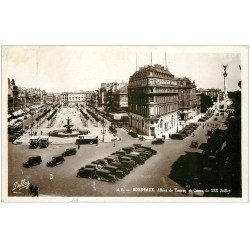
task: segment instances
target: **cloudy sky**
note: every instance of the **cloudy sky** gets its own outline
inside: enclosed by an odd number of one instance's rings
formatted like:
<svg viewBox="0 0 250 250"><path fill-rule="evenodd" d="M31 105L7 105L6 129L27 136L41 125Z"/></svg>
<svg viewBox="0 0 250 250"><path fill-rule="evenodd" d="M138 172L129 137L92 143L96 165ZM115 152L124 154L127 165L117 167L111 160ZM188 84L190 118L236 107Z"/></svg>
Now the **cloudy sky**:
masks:
<svg viewBox="0 0 250 250"><path fill-rule="evenodd" d="M241 60L237 47L219 47L212 48L205 47L163 46L2 46L2 82L7 84L7 78L15 79L17 85L23 87L35 87L44 89L48 92L75 91L80 90L93 90L98 88L102 82L107 82L120 81L128 82L130 76L135 72L136 66L136 54L138 67L150 64L151 52L153 64L158 64L165 65L165 52L167 55L167 65L171 73L178 77L187 77L195 80L198 88L223 88L223 65L228 64L228 90L237 90L237 84L240 79L240 72L239 67Z"/></svg>

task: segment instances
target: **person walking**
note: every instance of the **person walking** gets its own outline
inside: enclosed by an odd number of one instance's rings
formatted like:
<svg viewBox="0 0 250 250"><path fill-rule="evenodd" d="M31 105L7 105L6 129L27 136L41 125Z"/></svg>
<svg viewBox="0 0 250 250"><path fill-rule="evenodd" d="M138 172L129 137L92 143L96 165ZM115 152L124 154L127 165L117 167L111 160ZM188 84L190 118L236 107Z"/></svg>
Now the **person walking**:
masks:
<svg viewBox="0 0 250 250"><path fill-rule="evenodd" d="M115 139L113 142L113 147L117 146L116 145Z"/></svg>
<svg viewBox="0 0 250 250"><path fill-rule="evenodd" d="M78 141L78 151L80 148L80 143Z"/></svg>
<svg viewBox="0 0 250 250"><path fill-rule="evenodd" d="M29 195L31 196L34 191L34 187L32 183L30 183L29 188Z"/></svg>
<svg viewBox="0 0 250 250"><path fill-rule="evenodd" d="M34 196L37 197L39 196L38 192L38 188L37 185L35 185L34 190Z"/></svg>
<svg viewBox="0 0 250 250"><path fill-rule="evenodd" d="M51 172L49 176L50 181L54 180L53 179L53 174Z"/></svg>

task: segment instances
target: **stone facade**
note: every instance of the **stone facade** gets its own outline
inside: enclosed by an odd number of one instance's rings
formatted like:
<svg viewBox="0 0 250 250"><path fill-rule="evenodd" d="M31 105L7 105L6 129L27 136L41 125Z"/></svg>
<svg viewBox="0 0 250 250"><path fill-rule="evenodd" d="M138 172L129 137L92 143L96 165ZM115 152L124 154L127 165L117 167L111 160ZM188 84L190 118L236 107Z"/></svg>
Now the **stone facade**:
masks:
<svg viewBox="0 0 250 250"><path fill-rule="evenodd" d="M169 132L173 127L177 126L178 116L177 117L178 105L178 88L177 81L171 73L161 65L147 66L141 67L129 78L128 93L128 106L129 124L131 129L138 133L156 137Z"/></svg>

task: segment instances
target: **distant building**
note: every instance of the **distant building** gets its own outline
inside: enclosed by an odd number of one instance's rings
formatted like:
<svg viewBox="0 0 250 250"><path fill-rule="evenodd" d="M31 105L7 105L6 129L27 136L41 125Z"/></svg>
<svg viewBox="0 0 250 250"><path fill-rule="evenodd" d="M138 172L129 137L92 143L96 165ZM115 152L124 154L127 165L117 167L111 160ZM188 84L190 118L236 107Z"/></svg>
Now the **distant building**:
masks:
<svg viewBox="0 0 250 250"><path fill-rule="evenodd" d="M10 80L8 77L8 113L11 113L19 109L18 102L18 88L15 83L15 81L14 79Z"/></svg>
<svg viewBox="0 0 250 250"><path fill-rule="evenodd" d="M141 67L129 78L128 93L128 106L129 124L132 130L136 132L151 136L156 136L164 134L177 125L178 119L177 113L178 109L178 88L177 81L171 73L166 69L163 66L155 64L154 66L148 66Z"/></svg>
<svg viewBox="0 0 250 250"><path fill-rule="evenodd" d="M128 109L128 93L127 84L116 91L114 91L113 96L114 94L113 111L116 112L126 112Z"/></svg>
<svg viewBox="0 0 250 250"><path fill-rule="evenodd" d="M180 120L182 120L186 121L194 117L200 113L200 97L196 95L196 88L195 81L192 82L189 78L183 77L185 78L177 78L177 81L179 93L179 106L178 108L180 112Z"/></svg>
<svg viewBox="0 0 250 250"><path fill-rule="evenodd" d="M206 89L201 88L197 90L199 91L197 92L202 93L211 97L212 98L217 98L217 97L219 93L219 96L222 91L219 89L210 88Z"/></svg>
<svg viewBox="0 0 250 250"><path fill-rule="evenodd" d="M80 91L78 92L69 92L61 93L60 98L60 103L65 106L67 106L73 104L90 104L91 100L91 96L93 93L93 91Z"/></svg>
<svg viewBox="0 0 250 250"><path fill-rule="evenodd" d="M99 89L98 106L102 108L104 110L108 112L111 112L115 110L113 110L114 100L114 93L124 86L126 86L126 83L121 82L123 83L111 82L113 83L101 83L101 88Z"/></svg>

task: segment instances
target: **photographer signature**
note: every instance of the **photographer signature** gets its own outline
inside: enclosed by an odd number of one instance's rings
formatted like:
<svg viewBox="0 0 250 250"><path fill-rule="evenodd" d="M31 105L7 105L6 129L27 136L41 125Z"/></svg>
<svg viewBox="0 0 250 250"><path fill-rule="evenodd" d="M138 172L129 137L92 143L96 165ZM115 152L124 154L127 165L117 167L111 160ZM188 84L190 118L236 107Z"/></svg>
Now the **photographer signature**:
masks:
<svg viewBox="0 0 250 250"><path fill-rule="evenodd" d="M19 191L25 188L28 189L30 184L30 182L28 181L25 180L27 179L22 179L20 182L20 184L18 181L14 182L13 186L15 187L11 190L13 191L17 190Z"/></svg>

